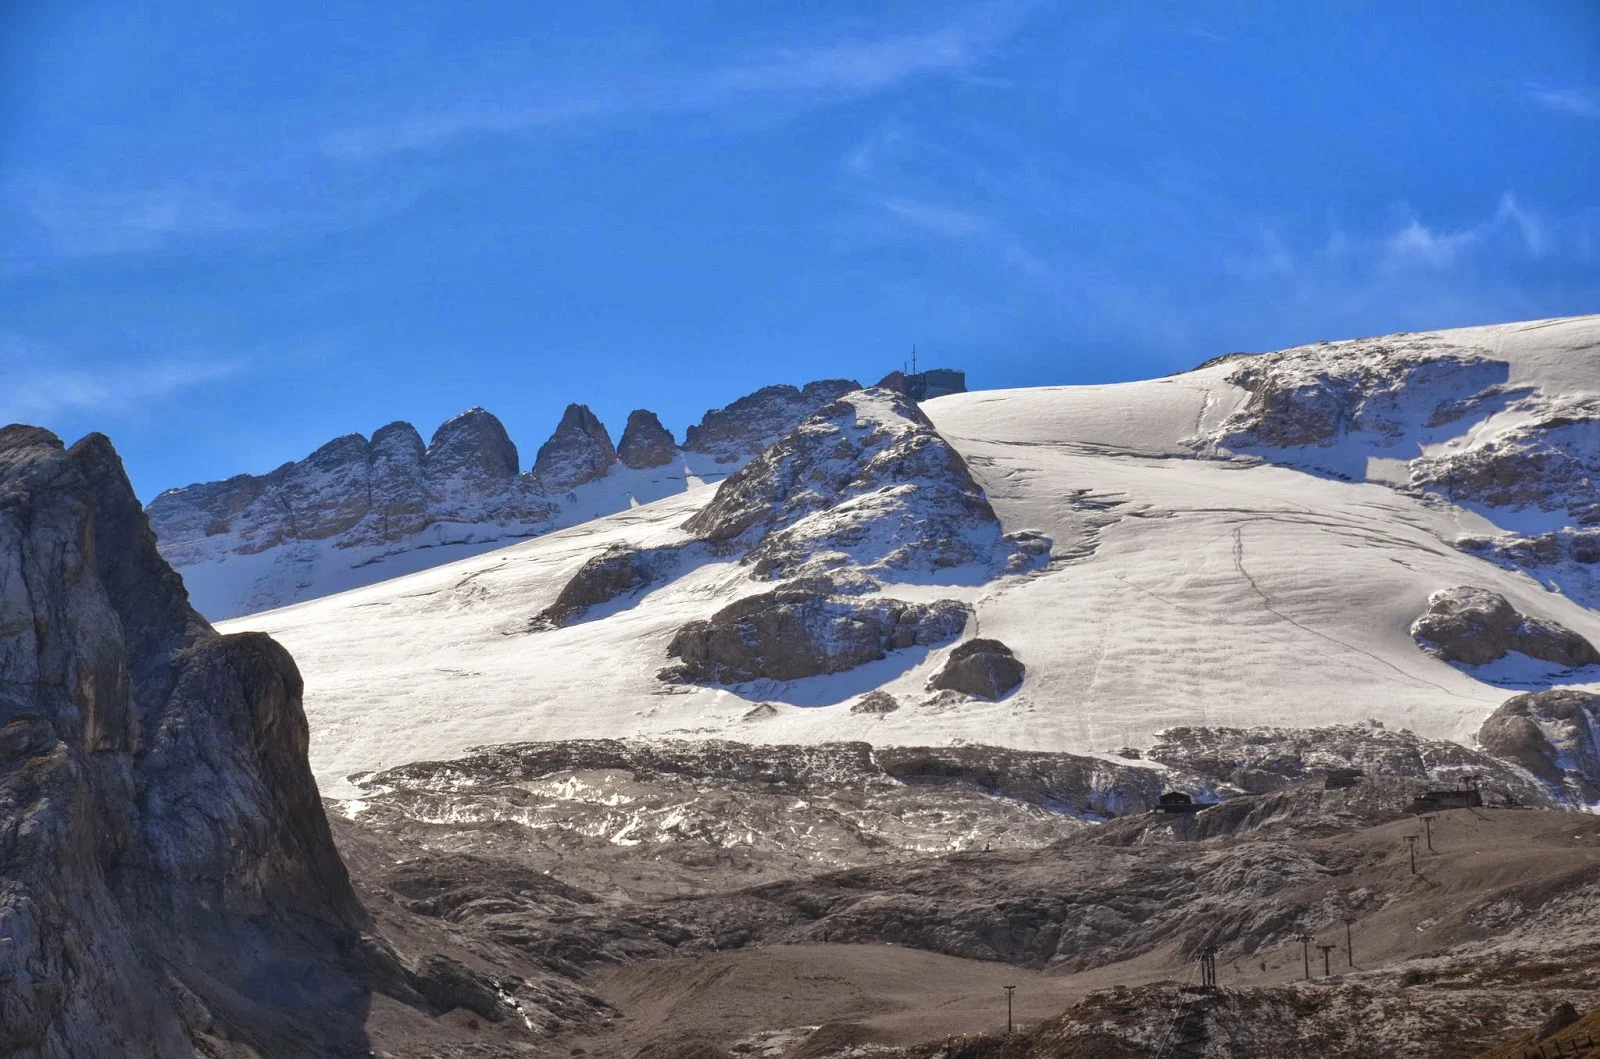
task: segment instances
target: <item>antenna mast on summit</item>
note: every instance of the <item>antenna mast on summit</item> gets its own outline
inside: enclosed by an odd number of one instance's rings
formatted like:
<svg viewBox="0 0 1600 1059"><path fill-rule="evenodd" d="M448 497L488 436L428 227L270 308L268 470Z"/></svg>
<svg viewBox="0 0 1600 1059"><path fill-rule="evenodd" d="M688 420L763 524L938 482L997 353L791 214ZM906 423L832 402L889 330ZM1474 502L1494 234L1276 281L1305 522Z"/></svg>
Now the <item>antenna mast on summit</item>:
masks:
<svg viewBox="0 0 1600 1059"><path fill-rule="evenodd" d="M911 374L917 374L917 369L916 365L917 361L917 353L915 343L913 346L911 353Z"/></svg>

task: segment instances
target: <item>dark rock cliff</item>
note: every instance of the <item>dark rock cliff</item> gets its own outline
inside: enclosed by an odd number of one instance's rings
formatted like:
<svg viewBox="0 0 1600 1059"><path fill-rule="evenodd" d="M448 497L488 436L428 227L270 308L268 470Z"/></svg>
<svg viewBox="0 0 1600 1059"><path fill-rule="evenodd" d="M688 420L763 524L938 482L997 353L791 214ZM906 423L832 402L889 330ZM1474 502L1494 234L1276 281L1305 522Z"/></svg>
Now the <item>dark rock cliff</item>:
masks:
<svg viewBox="0 0 1600 1059"><path fill-rule="evenodd" d="M286 651L264 634L219 635L190 608L181 581L156 552L155 540L109 441L93 434L68 450L46 430L12 425L0 431L0 1053L29 1056L364 1053L362 1020L370 987L345 967L369 923L336 852L307 761L300 674Z"/></svg>

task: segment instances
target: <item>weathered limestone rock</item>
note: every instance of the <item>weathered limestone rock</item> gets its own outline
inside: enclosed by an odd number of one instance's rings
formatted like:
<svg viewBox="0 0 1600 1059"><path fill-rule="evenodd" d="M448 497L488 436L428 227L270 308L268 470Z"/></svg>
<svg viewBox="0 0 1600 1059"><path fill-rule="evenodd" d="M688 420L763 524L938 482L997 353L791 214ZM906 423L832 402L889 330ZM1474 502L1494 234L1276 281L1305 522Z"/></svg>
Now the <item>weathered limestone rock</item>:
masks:
<svg viewBox="0 0 1600 1059"><path fill-rule="evenodd" d="M566 492L578 486L605 476L617 461L617 453L604 426L587 406L569 403L557 428L538 452L532 473L547 492L553 495Z"/></svg>
<svg viewBox="0 0 1600 1059"><path fill-rule="evenodd" d="M582 619L589 609L643 589L664 579L677 564L680 552L677 548L636 549L622 545L616 545L585 562L563 588L555 601L539 613L529 625L533 630L563 627Z"/></svg>
<svg viewBox="0 0 1600 1059"><path fill-rule="evenodd" d="M1542 660L1575 668L1600 662L1600 653L1581 636L1552 621L1520 614L1498 593L1470 586L1462 586L1432 593L1427 612L1414 623L1410 632L1420 645L1446 660L1475 666L1495 661L1514 651Z"/></svg>
<svg viewBox="0 0 1600 1059"><path fill-rule="evenodd" d="M1574 689L1558 688L1516 695L1505 702L1487 718L1477 734L1480 745L1487 752L1519 764L1547 782L1559 786L1570 779L1581 788L1586 802L1600 801L1600 694Z"/></svg>
<svg viewBox="0 0 1600 1059"><path fill-rule="evenodd" d="M883 658L891 650L942 643L960 634L969 615L965 605L949 599L925 604L884 598L862 599L834 595L828 582L800 581L774 591L744 598L718 611L709 621L693 621L680 629L669 645L668 654L682 663L661 672L664 680L686 683L732 684L764 678L784 681L843 671Z"/></svg>
<svg viewBox="0 0 1600 1059"><path fill-rule="evenodd" d="M1025 674L1025 667L1014 655L1009 647L997 640L980 638L964 642L952 650L943 667L929 681L930 688L955 691L982 699L997 700L1019 686Z"/></svg>
<svg viewBox="0 0 1600 1059"><path fill-rule="evenodd" d="M630 413L622 438L617 448L618 459L626 466L633 469L646 469L670 464L680 453L672 436L660 422L655 413L644 409L637 409Z"/></svg>
<svg viewBox="0 0 1600 1059"><path fill-rule="evenodd" d="M685 451L713 455L721 462L731 462L760 453L805 418L844 394L861 387L857 381L845 379L830 379L808 383L802 390L789 385L770 386L738 399L722 409L709 410L698 425L688 427L683 447Z"/></svg>
<svg viewBox="0 0 1600 1059"><path fill-rule="evenodd" d="M851 712L875 715L882 715L893 712L899 709L899 702L889 693L879 689L868 693L851 705Z"/></svg>
<svg viewBox="0 0 1600 1059"><path fill-rule="evenodd" d="M261 633L219 637L189 606L181 582L156 552L155 540L110 443L94 434L67 451L53 435L34 427L0 429L0 1053L44 1056L237 1054L230 1042L249 1041L260 1054L325 1054L364 1047L364 1030L347 1001L363 987L342 967L341 956L369 925L334 847L307 761L300 677L286 651Z"/></svg>

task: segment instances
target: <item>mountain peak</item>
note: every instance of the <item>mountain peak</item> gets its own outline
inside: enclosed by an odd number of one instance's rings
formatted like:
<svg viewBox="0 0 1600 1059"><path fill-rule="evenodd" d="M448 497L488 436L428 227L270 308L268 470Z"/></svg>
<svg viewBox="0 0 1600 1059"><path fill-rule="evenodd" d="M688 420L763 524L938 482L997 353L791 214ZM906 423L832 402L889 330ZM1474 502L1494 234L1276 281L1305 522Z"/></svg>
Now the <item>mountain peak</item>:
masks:
<svg viewBox="0 0 1600 1059"><path fill-rule="evenodd" d="M678 450L672 435L666 430L655 413L645 409L636 409L630 413L621 441L618 446L618 457L625 466L635 469L643 469L666 465L673 460Z"/></svg>
<svg viewBox="0 0 1600 1059"><path fill-rule="evenodd" d="M558 494L567 492L578 486L605 476L617 461L617 453L603 424L586 405L568 404L556 429L538 452L532 471L533 475L549 494Z"/></svg>

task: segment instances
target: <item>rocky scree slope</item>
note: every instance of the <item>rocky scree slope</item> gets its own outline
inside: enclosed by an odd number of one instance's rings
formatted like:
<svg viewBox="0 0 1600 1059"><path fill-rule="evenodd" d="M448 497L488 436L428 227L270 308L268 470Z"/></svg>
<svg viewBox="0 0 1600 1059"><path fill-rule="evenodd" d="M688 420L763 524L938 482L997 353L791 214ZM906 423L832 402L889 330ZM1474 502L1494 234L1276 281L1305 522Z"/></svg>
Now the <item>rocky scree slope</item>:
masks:
<svg viewBox="0 0 1600 1059"><path fill-rule="evenodd" d="M1472 1041L1488 1041L1544 1005L1592 988L1600 937L1582 910L1595 898L1596 826L1587 815L1462 810L1434 821L1439 851L1425 855L1423 879L1408 873L1402 836L1418 826L1395 806L1460 772L1520 773L1479 753L1368 725L1314 731L1213 730L1171 733L1161 773L1141 764L983 747L874 749L858 743L786 748L710 742L589 741L492 747L458 761L410 765L369 776L339 831L408 855L365 858L370 883L415 913L498 938L555 972L579 978L671 957L656 973L668 979L691 970L697 958L784 945L891 945L1051 971L1070 994L1075 974L1130 961L1125 980L1144 983L1184 972L1204 945L1219 945L1228 985L1280 1030L1293 1018L1273 1005L1287 1002L1331 1034L1339 1011L1361 1011L1364 1054L1447 1055L1462 1042L1449 1028L1461 1016ZM1191 817L1144 812L1167 779L1196 794L1226 785L1209 765L1249 758L1248 782L1262 789ZM1353 918L1361 968L1341 978L1299 986L1301 933L1343 938L1343 919ZM1100 1027L1099 1050L914 1054L1073 1055L1160 1054L1160 1031L1089 1019L1078 1009L1072 1034ZM629 1019L551 1043L604 1056L635 1054L629 1027L641 1012L623 1007ZM1211 1055L1276 1054L1223 1022L1211 1028ZM1326 789L1321 774L1333 763L1369 765L1369 774L1353 789ZM1139 985L1152 1029L1176 1013L1161 985ZM719 1056L732 1042L710 1036Z"/></svg>
<svg viewBox="0 0 1600 1059"><path fill-rule="evenodd" d="M368 1055L371 1051L368 1022L379 994L407 1011L424 1037L432 1016L463 1006L501 1022L525 983L494 985L454 957L435 951L413 961L376 936L333 842L309 764L301 676L287 652L264 633L217 634L188 604L181 579L158 554L154 537L110 442L92 434L68 449L45 430L15 425L0 430L0 1053L24 1057Z"/></svg>
<svg viewBox="0 0 1600 1059"><path fill-rule="evenodd" d="M1396 819L1417 793L1475 775L1488 802L1556 808L1576 804L1563 789L1525 770L1521 761L1370 724L1306 729L1179 728L1167 731L1147 755L1123 760L987 746L873 746L865 742L763 745L719 740L578 740L486 746L458 759L409 764L354 776L357 792L334 803L362 828L399 836L419 847L509 857L530 871L555 871L585 889L634 891L628 877L646 863L670 874L669 892L712 892L726 883L725 873L750 882L801 877L822 869L911 860L925 853L1038 848L1098 824L1084 840L1113 845L1205 839L1273 830L1313 836L1358 823ZM1151 815L1160 794L1173 789L1222 805L1197 815ZM1348 768L1366 774L1353 788L1324 791L1325 776Z"/></svg>

